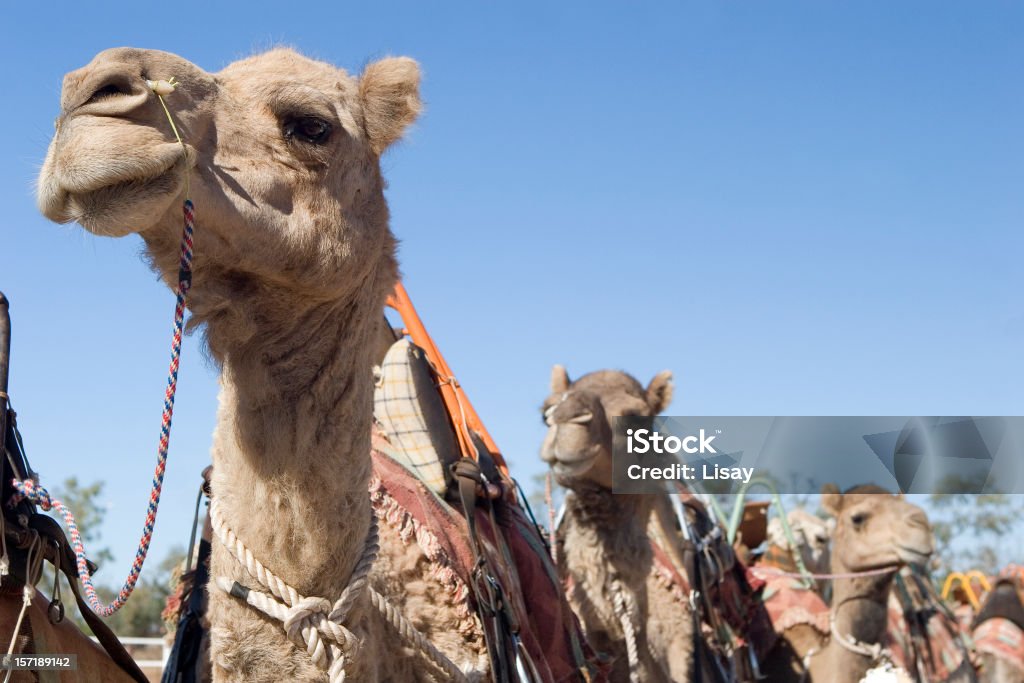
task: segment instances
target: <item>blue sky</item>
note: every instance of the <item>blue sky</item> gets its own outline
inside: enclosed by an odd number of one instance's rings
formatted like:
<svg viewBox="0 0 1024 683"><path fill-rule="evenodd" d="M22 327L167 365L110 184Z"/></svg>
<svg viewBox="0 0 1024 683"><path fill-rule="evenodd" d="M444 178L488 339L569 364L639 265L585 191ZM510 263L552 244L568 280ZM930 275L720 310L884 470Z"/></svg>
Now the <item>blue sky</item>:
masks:
<svg viewBox="0 0 1024 683"><path fill-rule="evenodd" d="M430 329L521 480L539 471L540 405L552 363L565 363L573 375L611 365L647 380L665 367L676 372L675 414L975 414L1024 414L1022 223L1024 219L1024 89L1024 6L1012 2L526 3L229 4L211 3L102 3L56 8L25 2L6 10L0 33L5 107L0 108L0 197L0 287L12 300L15 336L11 390L33 463L51 487L70 475L107 481L108 518L102 539L118 556L101 580L120 583L139 535L155 453L174 299L138 259L140 241L98 239L76 227L50 225L35 210L32 186L51 134L62 76L105 48L126 45L171 50L210 70L280 43L355 71L374 57L403 53L421 61L426 112L407 139L383 159L406 285ZM216 401L216 373L191 338L185 348L168 476L153 552L185 542L199 471L207 462Z"/></svg>

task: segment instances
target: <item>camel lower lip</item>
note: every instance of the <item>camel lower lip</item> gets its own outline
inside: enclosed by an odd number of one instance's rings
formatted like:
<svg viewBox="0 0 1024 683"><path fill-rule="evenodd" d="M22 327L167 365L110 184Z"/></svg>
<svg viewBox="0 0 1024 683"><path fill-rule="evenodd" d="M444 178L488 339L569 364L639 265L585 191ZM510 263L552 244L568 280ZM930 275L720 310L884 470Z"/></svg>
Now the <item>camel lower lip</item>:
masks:
<svg viewBox="0 0 1024 683"><path fill-rule="evenodd" d="M587 458L574 461L564 461L560 460L555 462L552 466L554 473L558 476L574 476L586 471L590 467L591 459Z"/></svg>
<svg viewBox="0 0 1024 683"><path fill-rule="evenodd" d="M116 221L119 214L134 214L133 210L141 203L152 201L156 197L176 194L180 183L178 176L178 163L174 163L162 172L153 176L111 183L91 190L67 195L65 203L68 220L78 222L92 230L92 223ZM135 226L126 225L124 229L134 229ZM100 232L111 232L108 227Z"/></svg>

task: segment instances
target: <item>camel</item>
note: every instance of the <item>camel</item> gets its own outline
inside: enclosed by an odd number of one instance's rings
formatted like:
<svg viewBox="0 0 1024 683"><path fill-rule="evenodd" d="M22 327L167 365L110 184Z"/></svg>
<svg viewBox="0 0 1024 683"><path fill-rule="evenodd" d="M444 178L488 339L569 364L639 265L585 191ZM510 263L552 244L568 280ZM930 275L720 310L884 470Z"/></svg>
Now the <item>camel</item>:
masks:
<svg viewBox="0 0 1024 683"><path fill-rule="evenodd" d="M795 560L794 552L798 553L807 571L813 574L823 574L828 572L830 563L830 550L829 546L834 520L825 520L800 508L795 508L787 513L786 517L795 542L795 547L790 541L779 518L775 517L769 521L767 531L767 549L757 560L757 567L770 567L791 573L798 572L799 568ZM823 596L826 587L825 580L815 580L815 590Z"/></svg>
<svg viewBox="0 0 1024 683"><path fill-rule="evenodd" d="M781 629L783 638L764 663L763 669L770 680L782 683L801 681L836 683L858 683L867 673L883 664L881 643L887 629L888 601L896 570L907 564L924 565L934 550L933 539L926 515L919 507L873 486L861 486L842 494L831 489L822 494L822 508L836 520L831 557L832 573L845 574L890 569L887 573L833 579L832 603L828 610L828 624L808 622L791 624ZM774 590L785 590L776 583Z"/></svg>
<svg viewBox="0 0 1024 683"><path fill-rule="evenodd" d="M372 374L385 299L397 279L396 242L390 230L379 156L402 136L421 110L418 64L409 58L386 58L369 64L358 77L284 48L240 60L213 75L174 54L123 47L101 52L85 67L65 76L56 132L40 174L37 198L42 214L59 223L75 221L97 236L140 235L153 268L172 289L178 281L181 210L187 174L197 217L196 252L189 303L191 329L201 328L211 357L221 369L219 407L213 447L213 502L225 529L247 549L246 570L223 540L214 543L212 556L210 596L211 655L214 681L335 681L340 663L351 681L419 681L444 676L422 659L372 605L367 591L359 592L344 623L350 634L345 656L327 660L331 673L323 669L323 652L296 646L346 589L368 550L373 514L368 488L371 477ZM449 590L431 572L423 553L394 527L380 525L380 551L369 584L471 679L487 676L488 660L480 624L452 603ZM267 618L250 605L259 570L250 560L259 561L304 600L289 614L291 639L278 619ZM165 98L185 141L184 155L148 82L173 79L180 85Z"/></svg>
<svg viewBox="0 0 1024 683"><path fill-rule="evenodd" d="M985 596L973 625L972 637L979 654L979 683L1024 683L1024 579L1020 574L1006 573L997 578L991 591Z"/></svg>
<svg viewBox="0 0 1024 683"><path fill-rule="evenodd" d="M582 622L586 636L597 651L611 658L610 681L691 681L693 657L693 617L690 608L659 575L648 534L652 513L665 496L649 495L615 495L611 489L612 447L611 417L624 415L653 416L663 411L672 399L672 373L662 371L645 387L627 373L608 370L593 372L571 382L564 367L555 365L551 376L550 393L542 408L548 431L542 447L542 459L549 464L557 482L569 489L562 518L555 533L557 563L568 591L570 603Z"/></svg>
<svg viewBox="0 0 1024 683"><path fill-rule="evenodd" d="M888 625L881 642L891 653L893 662L915 680L923 678L949 681L970 680L970 665L966 649L960 642L960 624L940 609L933 609L938 603L937 597L929 592L927 582L918 580L910 571L910 567L904 567L896 581L901 585L890 591ZM787 515L799 552L807 570L813 574L824 574L829 572L829 543L835 519L824 520L796 508ZM789 612L782 622L806 619L825 607L817 598L827 596L832 580L816 579L813 588L817 595L801 594L796 585L783 578L777 580L766 574L770 582L783 586ZM799 572L780 521L775 517L768 526L768 549L758 560L757 567L768 567L792 574ZM917 639L914 634L920 618L907 615L906 610L922 615L926 622L924 630L925 639ZM827 625L816 619L819 626L827 629ZM771 605L777 612L780 607Z"/></svg>

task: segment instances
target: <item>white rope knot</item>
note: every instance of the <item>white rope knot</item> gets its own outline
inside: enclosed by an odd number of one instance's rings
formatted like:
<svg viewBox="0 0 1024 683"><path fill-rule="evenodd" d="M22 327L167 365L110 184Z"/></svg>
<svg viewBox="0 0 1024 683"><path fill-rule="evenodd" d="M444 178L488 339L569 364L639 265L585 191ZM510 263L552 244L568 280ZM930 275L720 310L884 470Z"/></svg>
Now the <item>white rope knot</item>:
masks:
<svg viewBox="0 0 1024 683"><path fill-rule="evenodd" d="M331 609L331 605L328 600L316 597L305 597L287 610L287 614L283 620L283 626L290 640L297 643L303 643L302 631L311 628L316 628L321 620Z"/></svg>
<svg viewBox="0 0 1024 683"><path fill-rule="evenodd" d="M368 593L370 604L401 637L454 682L468 683L468 678L454 663L431 643L389 603L369 585L369 575L380 548L377 517L371 513L370 528L365 541L363 552L352 573L348 585L334 604L323 598L303 596L264 566L231 530L221 516L217 499L212 499L210 507L211 525L218 540L264 591L247 588L223 576L215 577L215 583L220 589L281 623L288 637L297 647L304 648L316 666L327 672L330 683L344 683L346 676L346 664L357 658L363 642L343 624L360 598Z"/></svg>

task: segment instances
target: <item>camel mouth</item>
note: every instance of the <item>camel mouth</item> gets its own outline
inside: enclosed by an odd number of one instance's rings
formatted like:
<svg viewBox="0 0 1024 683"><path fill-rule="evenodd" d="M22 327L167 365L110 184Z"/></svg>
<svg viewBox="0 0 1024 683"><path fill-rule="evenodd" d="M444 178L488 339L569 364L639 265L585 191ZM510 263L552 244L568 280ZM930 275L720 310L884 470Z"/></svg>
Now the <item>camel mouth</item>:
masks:
<svg viewBox="0 0 1024 683"><path fill-rule="evenodd" d="M574 461L556 461L551 467L556 476L560 478L574 478L583 474L589 470L592 462L591 458Z"/></svg>
<svg viewBox="0 0 1024 683"><path fill-rule="evenodd" d="M593 467L597 459L598 454L576 452L569 454L559 452L556 448L549 463L552 472L559 483L563 485L584 477Z"/></svg>
<svg viewBox="0 0 1024 683"><path fill-rule="evenodd" d="M194 154L183 154L178 144L164 144L143 166L111 163L108 171L94 174L56 173L44 174L39 190L38 201L40 209L46 217L58 223L77 222L94 234L116 237L142 231L154 223L183 189L186 166L193 164Z"/></svg>
<svg viewBox="0 0 1024 683"><path fill-rule="evenodd" d="M897 555L904 564L915 566L927 566L932 554L932 549L924 550L910 546L902 545L897 545Z"/></svg>

